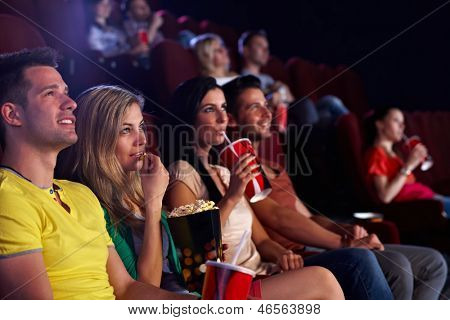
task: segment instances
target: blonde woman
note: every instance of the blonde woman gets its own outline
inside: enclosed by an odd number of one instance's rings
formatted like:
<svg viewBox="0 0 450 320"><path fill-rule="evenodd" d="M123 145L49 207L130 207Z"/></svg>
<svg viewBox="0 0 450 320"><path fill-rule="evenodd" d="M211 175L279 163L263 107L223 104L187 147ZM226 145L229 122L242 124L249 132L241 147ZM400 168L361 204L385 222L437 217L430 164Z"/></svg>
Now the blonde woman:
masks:
<svg viewBox="0 0 450 320"><path fill-rule="evenodd" d="M77 117L76 128L78 136L78 142L65 151L59 159L58 170L63 177L76 180L90 187L99 199L104 209L108 231L123 262L132 278L172 291L181 292L185 291L181 277L181 269L162 207L162 198L169 182L168 174L158 157L150 153L146 159L144 156L146 141L142 111L144 102L141 97L119 87L113 86L98 86L87 90L77 98L78 107L75 112Z"/></svg>
<svg viewBox="0 0 450 320"><path fill-rule="evenodd" d="M198 36L191 40L190 45L195 54L200 65L200 71L201 75L214 77L219 85L222 85L234 79L238 74L230 70L230 59L226 48L222 39L218 35L211 33L207 33Z"/></svg>

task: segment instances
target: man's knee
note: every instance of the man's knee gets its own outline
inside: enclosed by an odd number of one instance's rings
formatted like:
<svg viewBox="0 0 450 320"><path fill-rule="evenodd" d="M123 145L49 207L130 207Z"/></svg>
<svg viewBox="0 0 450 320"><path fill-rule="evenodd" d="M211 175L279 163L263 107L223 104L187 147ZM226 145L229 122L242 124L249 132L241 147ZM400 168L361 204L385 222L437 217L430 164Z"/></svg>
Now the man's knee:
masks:
<svg viewBox="0 0 450 320"><path fill-rule="evenodd" d="M446 262L444 258L441 253L434 249L428 248L427 256L429 262L427 266L430 271L434 277L441 276L445 277L447 275L448 271L448 267Z"/></svg>
<svg viewBox="0 0 450 320"><path fill-rule="evenodd" d="M344 259L348 262L350 261L357 265L367 266L373 264L378 265L377 259L376 258L374 254L371 250L356 248L348 248L340 250L340 251L343 260Z"/></svg>
<svg viewBox="0 0 450 320"><path fill-rule="evenodd" d="M412 267L410 262L405 255L395 252L381 251L377 252L376 256L381 267L383 271L386 275L389 281L389 278L398 279L412 279L413 275Z"/></svg>

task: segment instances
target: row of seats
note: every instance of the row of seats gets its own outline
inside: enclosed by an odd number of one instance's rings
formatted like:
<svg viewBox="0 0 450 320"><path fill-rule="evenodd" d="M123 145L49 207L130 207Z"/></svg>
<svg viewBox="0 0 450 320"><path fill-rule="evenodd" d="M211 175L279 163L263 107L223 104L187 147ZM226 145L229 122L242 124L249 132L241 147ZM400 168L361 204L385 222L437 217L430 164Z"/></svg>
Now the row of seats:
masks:
<svg viewBox="0 0 450 320"><path fill-rule="evenodd" d="M93 66L93 62L127 81L130 65L126 59L115 58L112 62L107 59L102 59L87 50L86 39L88 25L86 0L14 0L8 0L0 4L0 13L12 14L27 22L25 29L17 19L13 22L14 28L10 28L11 18L2 15L2 22L5 27L0 37L5 40L1 42L8 47L0 47L1 52L26 47L34 47L46 44L59 50L66 57L62 72L69 82L73 82L76 94L94 83L105 82L118 83L116 79L102 69ZM140 90L152 93L158 103L165 105L174 88L181 82L197 74L198 70L196 62L191 52L174 43L180 30L189 30L196 34L212 32L221 36L229 49L233 70L239 70L237 43L239 33L232 28L207 20L199 22L188 16L176 17L168 11L162 10L158 12L165 18L161 31L168 40L153 51L152 61L154 66L149 80L148 74L141 74L130 84L138 85ZM351 110L360 115L367 111L368 105L361 80L355 72L351 70L341 73L347 69L343 66L333 67L322 64L318 65L298 57L292 58L286 63L273 55L264 71L275 78L290 85L296 97L310 96L314 101L326 94L333 94L341 97ZM322 86L335 77L329 84ZM13 34L7 30L16 30ZM80 78L86 81L79 83ZM148 86L154 90L146 90ZM88 71L90 76L86 77Z"/></svg>
<svg viewBox="0 0 450 320"><path fill-rule="evenodd" d="M361 78L352 70L348 70L343 66L333 67L323 64L318 65L299 57L293 57L286 63L272 55L269 61L262 71L269 74L275 79L288 84L291 88L296 98L308 97L315 101L327 94L332 94L341 98L351 111L362 117L369 109ZM152 93L157 102L163 105L167 105L171 94L179 83L198 75L198 64L191 50L185 49L173 40L165 40L155 47L151 53L152 68L150 73Z"/></svg>

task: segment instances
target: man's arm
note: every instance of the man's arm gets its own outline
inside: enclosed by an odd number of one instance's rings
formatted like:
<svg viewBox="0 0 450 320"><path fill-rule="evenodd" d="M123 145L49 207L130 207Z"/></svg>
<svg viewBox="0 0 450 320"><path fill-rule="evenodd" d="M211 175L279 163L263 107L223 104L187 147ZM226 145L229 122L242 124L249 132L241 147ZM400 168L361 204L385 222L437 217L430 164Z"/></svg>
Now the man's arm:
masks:
<svg viewBox="0 0 450 320"><path fill-rule="evenodd" d="M267 226L278 232L285 237L292 241L299 242L307 245L329 249L334 249L342 247L341 236L322 227L310 219L295 211L281 206L272 199L271 198L267 198L251 205L255 213L255 214L262 223Z"/></svg>
<svg viewBox="0 0 450 320"><path fill-rule="evenodd" d="M196 299L196 297L192 295L185 295L173 293L159 288L157 287L133 280L128 273L114 247L110 246L108 249L109 251L109 255L107 263L107 270L110 283L114 289L115 294L117 299L132 300L130 299L141 300L183 300Z"/></svg>
<svg viewBox="0 0 450 320"><path fill-rule="evenodd" d="M0 258L0 299L14 299L18 300L33 299L53 299L53 294L46 270L42 254L41 252L34 252L13 257L5 258Z"/></svg>
<svg viewBox="0 0 450 320"><path fill-rule="evenodd" d="M345 247L353 247L383 250L383 246L375 234L368 235L356 239L348 238L344 238L339 234L328 230L312 220L291 209L282 207L272 199L268 198L251 205L257 217L266 225L278 232L285 237L292 241L302 243L311 246L329 249L335 249Z"/></svg>

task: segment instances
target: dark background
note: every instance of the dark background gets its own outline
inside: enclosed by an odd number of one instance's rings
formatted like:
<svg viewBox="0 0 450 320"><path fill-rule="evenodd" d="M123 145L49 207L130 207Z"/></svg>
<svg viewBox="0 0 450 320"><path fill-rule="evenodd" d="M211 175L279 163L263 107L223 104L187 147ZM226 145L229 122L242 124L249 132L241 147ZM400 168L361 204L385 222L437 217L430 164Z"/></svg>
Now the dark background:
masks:
<svg viewBox="0 0 450 320"><path fill-rule="evenodd" d="M387 105L396 106L406 110L450 110L449 76L450 66L450 5L449 1L339 1L335 0L323 1L306 0L294 1L281 0L273 1L239 0L218 1L198 0L194 1L178 0L159 0L159 7L167 9L177 15L189 15L198 20L209 19L218 23L235 27L239 32L247 29L264 28L269 36L272 53L284 59L294 56L300 56L318 63L351 65L372 52L378 47L439 7L445 6L390 43L359 63L354 68L363 78L371 106L375 107Z"/></svg>

